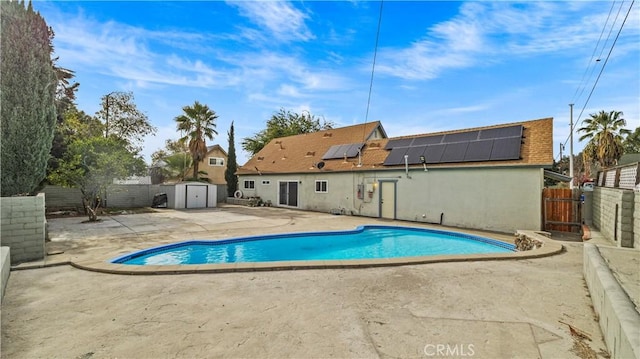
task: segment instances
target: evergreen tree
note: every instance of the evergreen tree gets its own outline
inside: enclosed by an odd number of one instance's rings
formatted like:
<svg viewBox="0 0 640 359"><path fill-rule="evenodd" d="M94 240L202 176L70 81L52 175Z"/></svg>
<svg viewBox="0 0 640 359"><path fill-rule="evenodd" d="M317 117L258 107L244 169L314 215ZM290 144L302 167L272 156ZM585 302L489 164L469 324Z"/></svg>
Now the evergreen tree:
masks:
<svg viewBox="0 0 640 359"><path fill-rule="evenodd" d="M56 75L51 57L53 33L41 16L33 10L30 2L27 8L23 2L14 2L0 1L0 25L2 29L0 33L0 58L0 101L2 105L0 111L2 140L1 145L1 196L8 196L33 192L45 176L50 151L52 143L56 119L55 99L57 82Z"/></svg>
<svg viewBox="0 0 640 359"><path fill-rule="evenodd" d="M233 197L238 188L238 181L236 173L237 169L237 163L234 139L234 123L232 122L230 129L228 133L228 139L229 145L228 152L227 167L225 173L225 178L227 185L227 192L229 197Z"/></svg>

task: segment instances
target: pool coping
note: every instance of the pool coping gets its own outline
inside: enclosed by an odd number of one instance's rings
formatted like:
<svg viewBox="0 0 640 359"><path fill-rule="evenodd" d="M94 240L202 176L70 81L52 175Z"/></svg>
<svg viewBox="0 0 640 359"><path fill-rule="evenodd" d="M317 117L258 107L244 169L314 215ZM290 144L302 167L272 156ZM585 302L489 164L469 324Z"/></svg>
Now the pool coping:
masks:
<svg viewBox="0 0 640 359"><path fill-rule="evenodd" d="M562 245L548 237L548 232L519 230L515 234L522 234L542 242L542 247L530 250L508 253L445 255L374 259L297 261L251 262L212 264L166 265L131 265L111 263L117 257L112 254L85 260L72 260L68 263L75 268L102 273L129 275L156 275L179 274L214 273L244 272L251 271L270 271L316 269L329 269L362 268L410 265L451 262L460 262L498 260L517 260L543 257L561 253L564 249ZM509 243L503 240L489 238L497 241Z"/></svg>

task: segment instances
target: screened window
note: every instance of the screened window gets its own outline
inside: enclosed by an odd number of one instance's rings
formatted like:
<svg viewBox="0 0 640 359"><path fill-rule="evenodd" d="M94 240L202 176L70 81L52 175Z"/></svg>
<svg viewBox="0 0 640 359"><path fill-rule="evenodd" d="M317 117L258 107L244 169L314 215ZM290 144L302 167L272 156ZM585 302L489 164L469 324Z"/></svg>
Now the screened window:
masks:
<svg viewBox="0 0 640 359"><path fill-rule="evenodd" d="M255 187L255 181L251 180L245 180L244 183L244 189L254 189Z"/></svg>
<svg viewBox="0 0 640 359"><path fill-rule="evenodd" d="M320 193L327 193L328 191L328 181L324 180L319 180L315 181L315 192Z"/></svg>

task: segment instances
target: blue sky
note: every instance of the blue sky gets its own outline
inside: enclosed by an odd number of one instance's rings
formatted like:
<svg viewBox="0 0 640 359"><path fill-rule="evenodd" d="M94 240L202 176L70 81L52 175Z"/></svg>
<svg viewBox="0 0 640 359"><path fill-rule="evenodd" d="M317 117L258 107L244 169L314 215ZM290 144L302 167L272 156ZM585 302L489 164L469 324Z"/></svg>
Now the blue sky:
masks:
<svg viewBox="0 0 640 359"><path fill-rule="evenodd" d="M163 147L166 139L178 139L174 118L182 113L182 107L198 100L216 111L218 135L212 143L228 148L227 131L234 120L238 162L243 165L249 157L241 148L241 140L261 130L272 114L282 108L298 112L306 110L341 127L365 122L380 2L309 2L135 1L34 1L34 7L55 31L54 45L60 66L74 70L80 86L77 96L78 108L92 115L98 110L101 96L114 91L133 91L138 108L146 113L158 132L145 140L144 157ZM603 110L623 110L629 128L640 126L640 12L635 4L607 61L607 56L631 2L591 1L570 2L436 1L384 1L368 121L381 121L390 137L554 117L554 152L569 136L569 103L575 103L573 119L581 121L591 113ZM606 59L607 64L588 104L586 100ZM585 145L575 139L576 153Z"/></svg>

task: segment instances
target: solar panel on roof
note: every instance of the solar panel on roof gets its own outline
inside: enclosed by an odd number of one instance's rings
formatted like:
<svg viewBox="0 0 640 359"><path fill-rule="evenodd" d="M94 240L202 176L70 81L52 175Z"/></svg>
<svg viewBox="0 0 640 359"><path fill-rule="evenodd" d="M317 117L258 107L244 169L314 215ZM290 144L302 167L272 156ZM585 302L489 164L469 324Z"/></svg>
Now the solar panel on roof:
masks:
<svg viewBox="0 0 640 359"><path fill-rule="evenodd" d="M413 138L406 138L402 139L396 139L388 141L387 146L386 144L385 149L392 149L398 147L406 147L410 146L413 140Z"/></svg>
<svg viewBox="0 0 640 359"><path fill-rule="evenodd" d="M365 143L353 143L355 144L346 145L349 147L344 150L344 153L346 153L346 158L350 158L358 156L359 153L364 144Z"/></svg>
<svg viewBox="0 0 640 359"><path fill-rule="evenodd" d="M464 159L465 162L478 161L488 161L491 157L491 153L493 145L494 139L488 139L490 140L473 141L469 142Z"/></svg>
<svg viewBox="0 0 640 359"><path fill-rule="evenodd" d="M385 160L383 164L386 165L395 165L404 164L404 156L407 152L408 151L408 147L395 147L397 148L393 148Z"/></svg>
<svg viewBox="0 0 640 359"><path fill-rule="evenodd" d="M511 137L495 139L494 140L493 148L491 154L490 160L514 160L520 158L521 140L520 136L516 137Z"/></svg>
<svg viewBox="0 0 640 359"><path fill-rule="evenodd" d="M424 154L426 161L426 163L431 164L440 163L440 161L446 147L446 144L437 144L435 145L431 145L426 147Z"/></svg>
<svg viewBox="0 0 640 359"><path fill-rule="evenodd" d="M322 157L324 160L336 158L335 155L338 151L340 149L340 145L334 145L333 147L332 145Z"/></svg>
<svg viewBox="0 0 640 359"><path fill-rule="evenodd" d="M416 146L429 145L437 144L441 143L442 139L443 139L444 135L437 135L433 136L429 136L421 137L414 138L412 143L411 145L412 147Z"/></svg>
<svg viewBox="0 0 640 359"><path fill-rule="evenodd" d="M421 163L420 158L423 154L427 146L416 146L414 147L410 147L406 153L407 156L408 154L408 164L417 164Z"/></svg>
<svg viewBox="0 0 640 359"><path fill-rule="evenodd" d="M522 136L523 126L521 125L516 125L514 126L495 128L491 129L481 130L479 139L489 139L502 138L509 137Z"/></svg>
<svg viewBox="0 0 640 359"><path fill-rule="evenodd" d="M443 143L450 143L467 141L477 140L478 138L479 131L466 131L468 132L463 132L450 134L446 134L444 138Z"/></svg>
<svg viewBox="0 0 640 359"><path fill-rule="evenodd" d="M361 148L363 147L364 143L355 143L353 144L335 145L330 147L327 151L322 157L323 160L343 158L343 157L352 158L357 156Z"/></svg>
<svg viewBox="0 0 640 359"><path fill-rule="evenodd" d="M457 142L455 143L450 143L446 144L446 147L442 156L440 162L444 163L449 162L463 162L468 145L469 142Z"/></svg>

